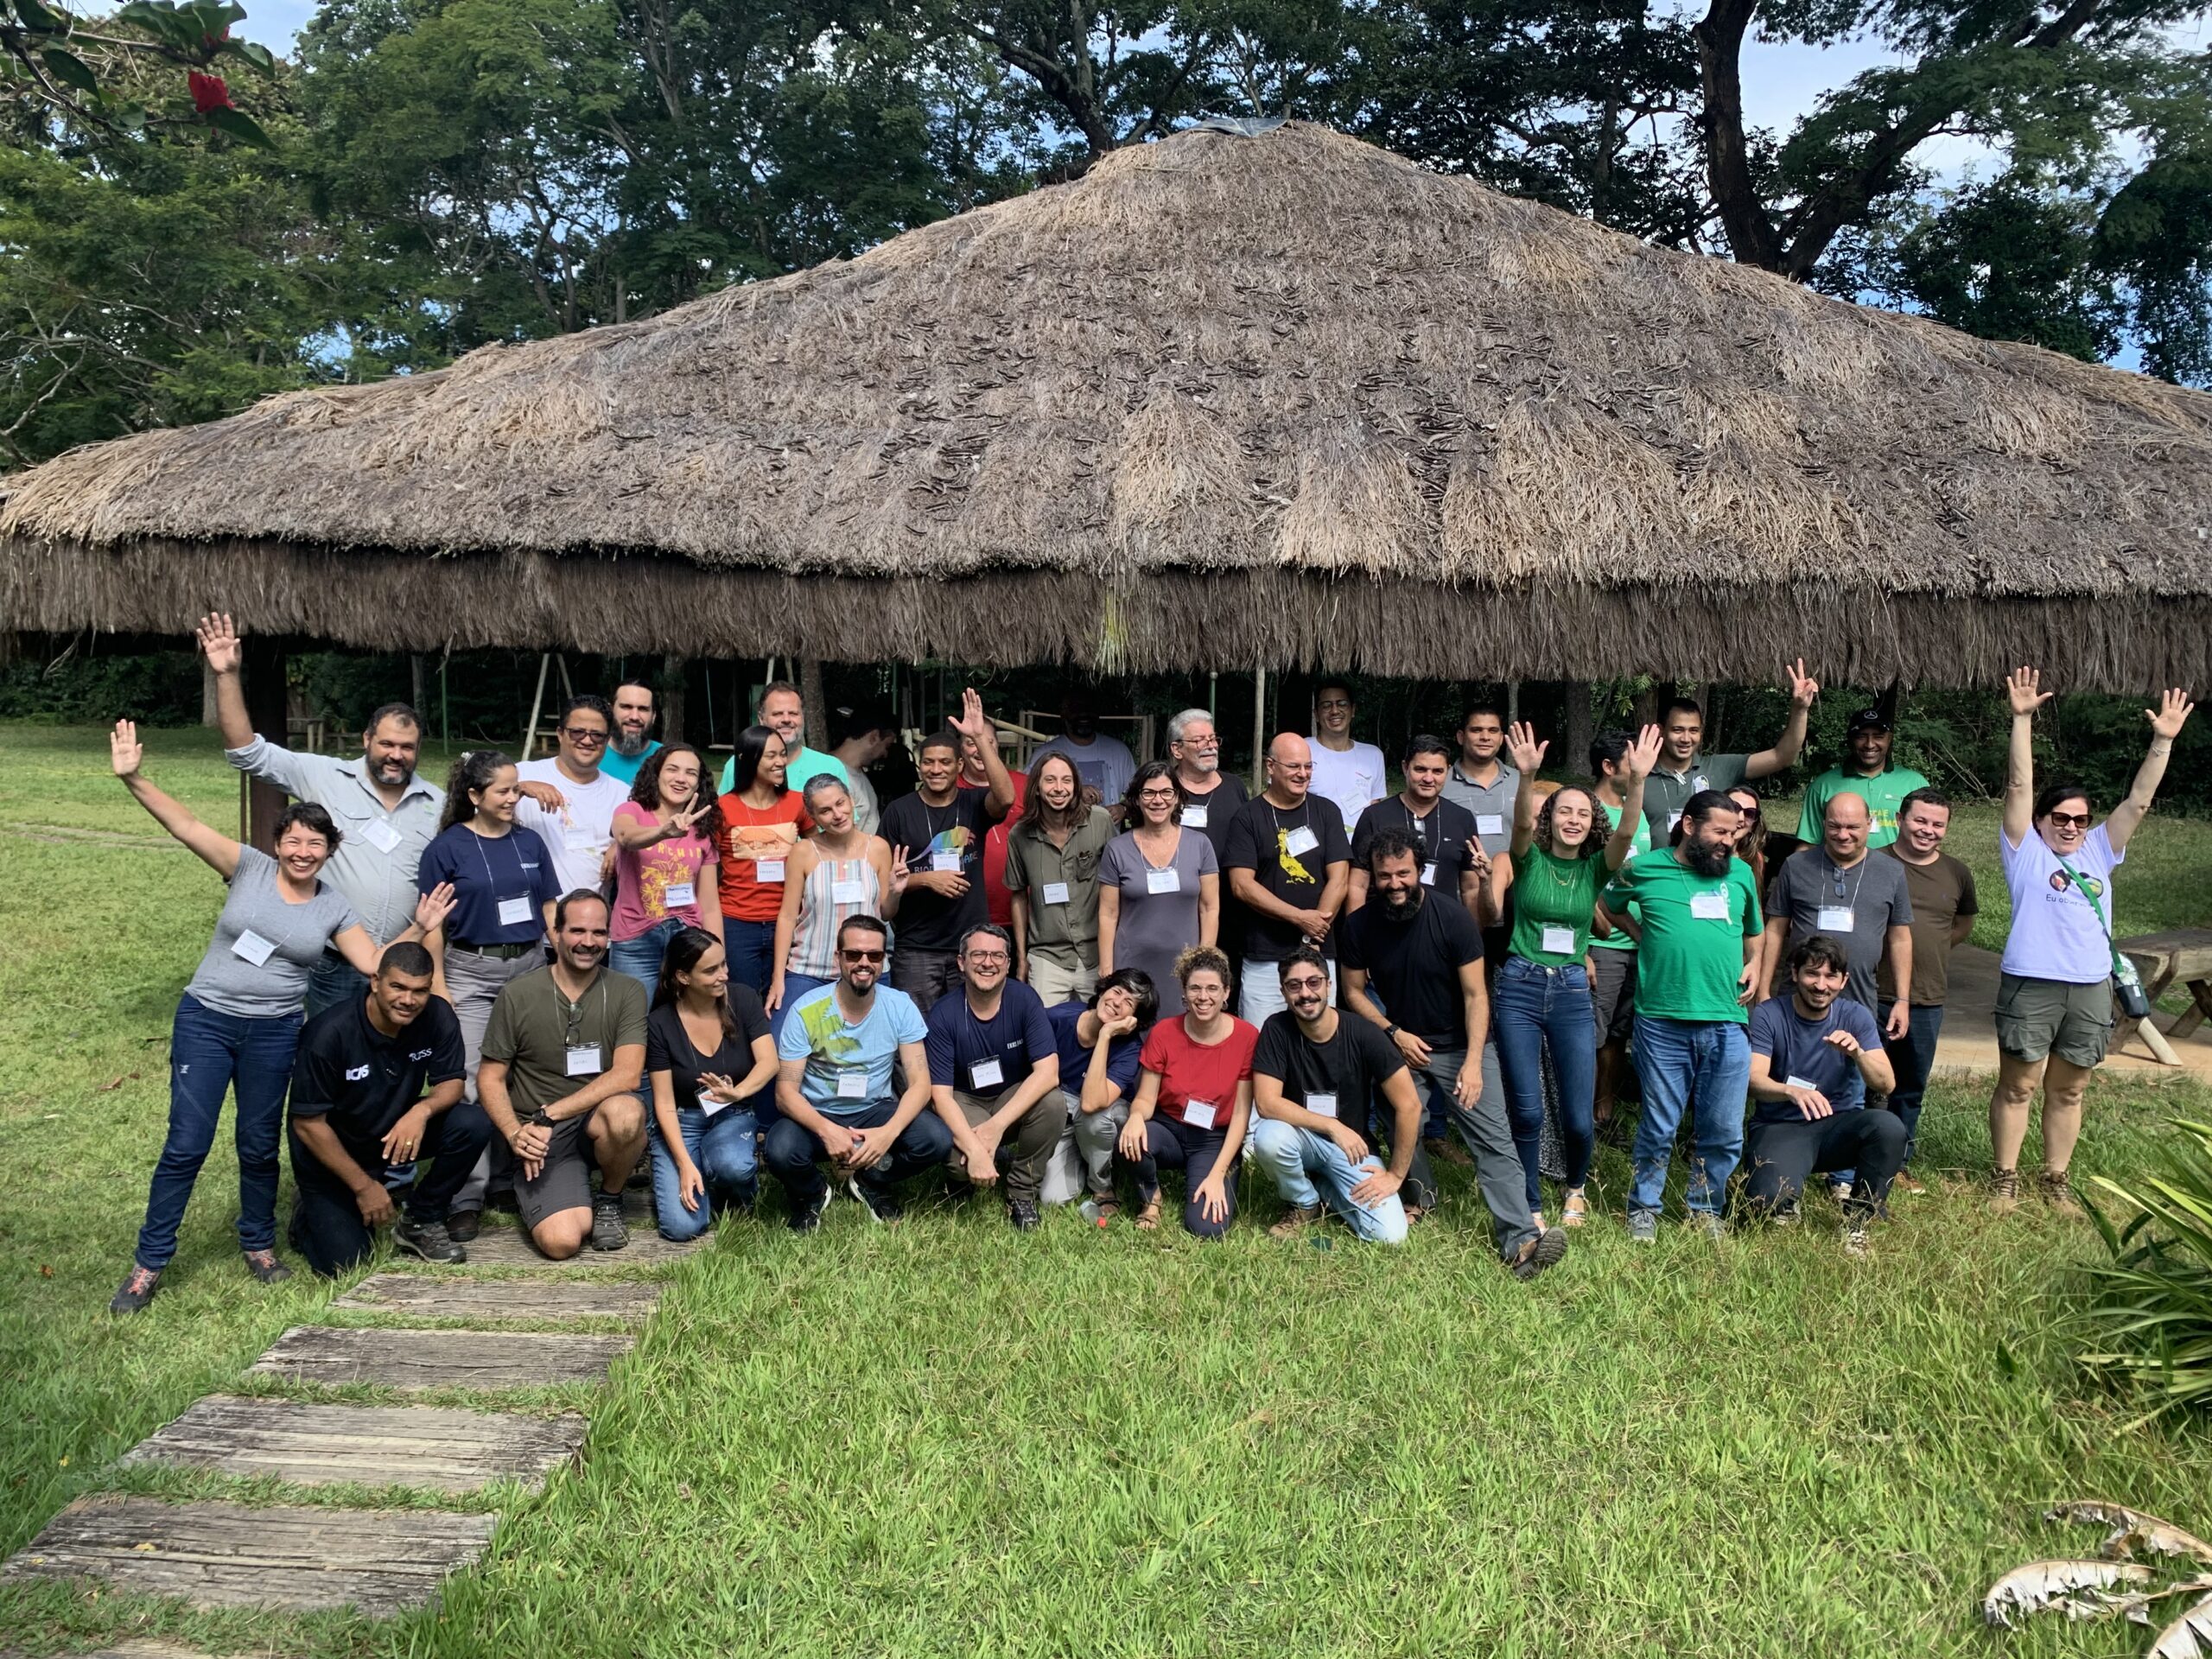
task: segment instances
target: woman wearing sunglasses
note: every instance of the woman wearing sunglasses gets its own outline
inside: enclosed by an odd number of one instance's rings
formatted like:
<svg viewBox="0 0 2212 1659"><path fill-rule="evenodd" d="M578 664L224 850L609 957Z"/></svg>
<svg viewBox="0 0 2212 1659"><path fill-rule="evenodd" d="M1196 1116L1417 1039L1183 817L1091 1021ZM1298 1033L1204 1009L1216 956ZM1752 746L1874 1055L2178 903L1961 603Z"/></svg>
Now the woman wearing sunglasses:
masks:
<svg viewBox="0 0 2212 1659"><path fill-rule="evenodd" d="M2113 980L2122 963L2113 945L2113 875L2164 774L2172 747L2194 705L2180 689L2164 691L2158 709L2145 710L2152 737L2126 798L2094 829L2087 791L2070 781L2034 786L2032 741L2034 713L2054 694L2040 690L2040 671L2023 666L2006 679L2012 722L1999 849L2012 909L1995 1012L2000 1069L1990 1109L1993 1161L1992 1208L2003 1214L2018 1207L2018 1164L2032 1104L2041 1090L2044 1166L2038 1185L2050 1208L2071 1218L2084 1213L2071 1195L2067 1170L2081 1128L2087 1078L2105 1055L2113 1024Z"/></svg>

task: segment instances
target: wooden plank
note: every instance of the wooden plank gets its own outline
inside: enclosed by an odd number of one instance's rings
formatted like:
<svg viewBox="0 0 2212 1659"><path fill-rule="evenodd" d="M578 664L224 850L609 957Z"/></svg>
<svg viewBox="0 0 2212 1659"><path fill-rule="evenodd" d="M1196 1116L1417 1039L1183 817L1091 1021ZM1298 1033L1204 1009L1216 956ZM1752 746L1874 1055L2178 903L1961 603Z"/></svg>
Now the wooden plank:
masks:
<svg viewBox="0 0 2212 1659"><path fill-rule="evenodd" d="M0 1572L0 1576L20 1578L92 1577L128 1591L177 1598L198 1607L250 1607L315 1611L353 1605L374 1617L430 1602L444 1576L476 1561L489 1542L497 1516L422 1510L364 1510L311 1507L251 1507L220 1502L175 1503L136 1495L98 1495L75 1500Z"/></svg>
<svg viewBox="0 0 2212 1659"><path fill-rule="evenodd" d="M603 1380L613 1360L631 1348L631 1336L417 1329L352 1329L296 1326L287 1331L251 1369L257 1373L330 1383L369 1382L405 1389L441 1388L494 1389Z"/></svg>
<svg viewBox="0 0 2212 1659"><path fill-rule="evenodd" d="M595 1251L588 1245L574 1257L557 1262L548 1260L537 1250L518 1227L487 1226L466 1247L469 1266L525 1267L570 1273L587 1273L597 1269L613 1269L683 1259L708 1243L711 1232L680 1243L663 1238L647 1220L630 1217L631 1242L625 1249L610 1252Z"/></svg>
<svg viewBox="0 0 2212 1659"><path fill-rule="evenodd" d="M549 1419L447 1408L325 1405L283 1400L218 1395L205 1398L124 1455L123 1462L181 1465L240 1478L268 1477L307 1485L342 1483L404 1486L440 1492L471 1492L502 1478L518 1478L531 1491L575 1455L585 1437L586 1420L575 1413Z"/></svg>
<svg viewBox="0 0 2212 1659"><path fill-rule="evenodd" d="M397 1311L417 1316L481 1322L551 1321L590 1318L639 1322L652 1312L663 1290L657 1283L593 1276L485 1280L425 1273L389 1272L372 1275L332 1305L337 1308Z"/></svg>
<svg viewBox="0 0 2212 1659"><path fill-rule="evenodd" d="M68 1659L214 1659L200 1650L178 1647L164 1642L144 1639L128 1639L117 1644L88 1652L72 1653ZM0 1653L0 1659L27 1659L22 1649L10 1649ZM274 1656L264 1653L261 1659L275 1659Z"/></svg>

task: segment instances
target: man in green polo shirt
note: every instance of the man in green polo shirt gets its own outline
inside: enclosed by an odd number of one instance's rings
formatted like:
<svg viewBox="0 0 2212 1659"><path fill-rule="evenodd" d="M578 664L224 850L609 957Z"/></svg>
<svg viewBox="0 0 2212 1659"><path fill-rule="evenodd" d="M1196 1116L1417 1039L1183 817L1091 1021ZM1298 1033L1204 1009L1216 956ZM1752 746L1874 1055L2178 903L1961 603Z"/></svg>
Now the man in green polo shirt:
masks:
<svg viewBox="0 0 2212 1659"><path fill-rule="evenodd" d="M1770 748L1753 753L1702 754L1703 714L1696 703L1679 696L1669 704L1662 717L1664 741L1659 763L1645 783L1644 811L1653 846L1666 846L1690 798L1703 791L1720 791L1784 771L1796 763L1805 741L1809 710L1820 690L1819 683L1807 677L1802 658L1783 672L1783 683L1790 693L1790 710L1783 734Z"/></svg>
<svg viewBox="0 0 2212 1659"><path fill-rule="evenodd" d="M1676 1131L1686 1111L1694 1118L1694 1142L1687 1203L1693 1222L1717 1236L1726 1183L1740 1156L1750 1062L1746 1008L1754 995L1763 921L1751 870L1732 851L1742 811L1726 794L1708 790L1690 797L1682 808L1681 841L1664 853L1656 850L1622 867L1602 897L1615 915L1634 904L1641 929L1632 1049L1643 1103L1631 1157L1633 1182L1629 1199L1630 1237L1643 1243L1656 1239L1660 1205Z"/></svg>
<svg viewBox="0 0 2212 1659"><path fill-rule="evenodd" d="M1899 810L1904 798L1913 791L1929 787L1928 779L1915 770L1890 764L1893 741L1891 721L1878 709L1870 706L1855 711L1848 721L1847 741L1847 762L1820 775L1808 786L1796 835L1799 841L1810 846L1822 839L1826 805L1836 794L1848 791L1864 799L1872 816L1866 846L1871 851L1888 846L1897 838Z"/></svg>

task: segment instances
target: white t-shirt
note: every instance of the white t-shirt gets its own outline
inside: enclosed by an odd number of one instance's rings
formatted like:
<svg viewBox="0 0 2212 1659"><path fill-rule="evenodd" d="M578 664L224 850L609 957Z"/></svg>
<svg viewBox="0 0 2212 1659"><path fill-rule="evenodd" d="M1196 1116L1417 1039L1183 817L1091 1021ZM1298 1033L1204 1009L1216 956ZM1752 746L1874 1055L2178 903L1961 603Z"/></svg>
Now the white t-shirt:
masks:
<svg viewBox="0 0 2212 1659"><path fill-rule="evenodd" d="M589 785L579 785L559 771L557 760L551 757L519 765L518 771L521 781L547 783L561 791L567 803L566 811L548 813L525 795L518 804L517 823L535 831L543 839L553 859L561 892L601 889L601 859L612 840L612 820L616 809L630 798L631 786L601 772Z"/></svg>
<svg viewBox="0 0 2212 1659"><path fill-rule="evenodd" d="M1366 807L1387 793L1387 766L1382 751L1375 745L1356 741L1348 751L1327 749L1317 737L1309 742L1313 767L1309 791L1338 804L1348 835Z"/></svg>
<svg viewBox="0 0 2212 1659"><path fill-rule="evenodd" d="M2032 827L2017 849L1999 830L2000 855L2012 906L2012 921L2000 963L2004 974L2087 985L2108 977L2113 969L2110 939L2094 909L2066 874L2057 857ZM2089 832L2077 855L2067 861L2084 881L2092 884L2107 921L2113 915L2113 873L2126 855L2113 851L2105 824Z"/></svg>
<svg viewBox="0 0 2212 1659"><path fill-rule="evenodd" d="M1065 754L1076 767L1080 783L1100 791L1101 804L1110 809L1123 799L1137 766L1130 750L1117 739L1101 734L1088 745L1080 745L1063 734L1039 747L1031 755L1032 763L1047 753Z"/></svg>

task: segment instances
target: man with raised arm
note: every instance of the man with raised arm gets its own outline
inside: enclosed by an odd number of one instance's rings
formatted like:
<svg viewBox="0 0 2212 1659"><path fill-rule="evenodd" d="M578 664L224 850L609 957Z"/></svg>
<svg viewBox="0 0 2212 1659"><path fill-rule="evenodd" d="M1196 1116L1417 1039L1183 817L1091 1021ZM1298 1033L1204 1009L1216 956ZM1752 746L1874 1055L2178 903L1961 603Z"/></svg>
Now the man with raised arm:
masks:
<svg viewBox="0 0 2212 1659"><path fill-rule="evenodd" d="M1783 680L1790 695L1789 713L1783 733L1771 747L1754 753L1702 754L1704 725L1701 708L1688 698L1676 697L1662 710L1663 747L1660 761L1645 785L1644 811L1654 848L1666 846L1691 797L1707 791L1724 794L1736 785L1782 772L1796 763L1805 740L1809 711L1820 691L1819 683L1807 676L1802 658L1783 671Z"/></svg>

